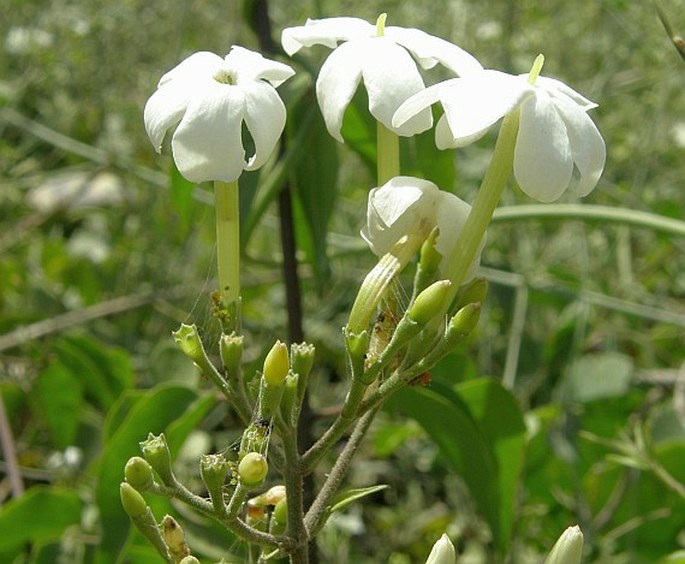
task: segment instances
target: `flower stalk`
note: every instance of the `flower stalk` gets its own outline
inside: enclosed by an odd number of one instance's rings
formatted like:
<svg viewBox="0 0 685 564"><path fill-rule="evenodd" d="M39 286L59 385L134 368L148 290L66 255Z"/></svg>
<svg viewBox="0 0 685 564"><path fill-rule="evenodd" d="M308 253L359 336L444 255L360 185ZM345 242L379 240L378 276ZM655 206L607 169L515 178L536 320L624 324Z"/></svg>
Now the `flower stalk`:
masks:
<svg viewBox="0 0 685 564"><path fill-rule="evenodd" d="M224 333L239 332L240 328L240 255L239 204L238 185L237 181L230 182L214 181L215 193L216 228L217 246L217 263L222 311L225 307L226 315L221 317Z"/></svg>

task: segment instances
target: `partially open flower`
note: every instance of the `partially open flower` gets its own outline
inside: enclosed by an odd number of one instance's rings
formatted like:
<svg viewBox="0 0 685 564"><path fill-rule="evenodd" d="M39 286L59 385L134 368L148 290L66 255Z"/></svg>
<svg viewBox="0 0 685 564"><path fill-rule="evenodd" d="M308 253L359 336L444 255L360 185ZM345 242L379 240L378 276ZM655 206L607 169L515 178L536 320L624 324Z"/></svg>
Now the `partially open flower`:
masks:
<svg viewBox="0 0 685 564"><path fill-rule="evenodd" d="M580 196L585 196L594 188L604 168L606 153L605 145L601 135L586 112L597 106L560 81L539 76L532 85L528 80L529 75L516 76L493 70L484 71L449 80L423 90L405 102L398 110L393 119L393 125L400 126L437 101L442 103L445 113L436 126L436 144L441 149L464 146L478 139L500 118L520 108L519 127L514 156L514 176L524 192L541 202L550 202L558 199L571 182L574 166L580 177L574 191Z"/></svg>
<svg viewBox="0 0 685 564"><path fill-rule="evenodd" d="M441 190L433 183L425 180L411 177L396 177L381 187L373 189L369 195L367 214L367 224L360 234L376 255L381 256L390 251L402 237L425 239L437 225L439 232L435 244L435 250L443 257L439 269L443 270L445 259L449 257L470 210L470 206L455 195ZM480 256L480 250L464 280L472 278Z"/></svg>
<svg viewBox="0 0 685 564"><path fill-rule="evenodd" d="M157 90L150 98L145 106L144 119L148 135L155 149L159 152L167 131L177 126L171 140L172 153L177 166L182 175L192 182L217 180L231 182L237 179L244 170L254 170L265 164L284 128L286 115L285 107L275 88L295 73L285 64L266 59L259 54L235 45L224 59L210 52L199 52L192 55L162 77ZM246 162L242 139L243 121L252 136L256 152Z"/></svg>
<svg viewBox="0 0 685 564"><path fill-rule="evenodd" d="M429 69L440 63L460 76L481 70L482 66L473 56L453 44L419 30L392 26L384 27L384 14L375 26L359 18L341 17L307 21L305 25L285 29L282 34L282 46L290 56L304 47L323 45L334 50L323 64L316 85L317 97L329 132L337 141L344 142L340 133L345 110L352 98L360 81L364 82L368 95L370 113L387 128L400 135L409 136L426 130L433 124L430 109L419 112L397 128L392 125L392 117L396 109L410 96L424 89L424 84L412 55L424 69Z"/></svg>

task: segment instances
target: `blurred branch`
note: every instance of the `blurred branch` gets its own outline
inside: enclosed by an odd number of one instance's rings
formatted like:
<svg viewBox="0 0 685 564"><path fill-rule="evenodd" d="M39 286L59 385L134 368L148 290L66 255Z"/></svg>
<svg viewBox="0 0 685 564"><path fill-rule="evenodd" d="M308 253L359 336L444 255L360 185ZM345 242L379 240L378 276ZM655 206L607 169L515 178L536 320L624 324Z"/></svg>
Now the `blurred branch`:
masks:
<svg viewBox="0 0 685 564"><path fill-rule="evenodd" d="M160 299L172 298L183 294L188 288L180 288L163 293L155 291L119 297L81 309L69 312L25 326L16 329L0 337L0 352L23 344L29 341L82 324L86 322L131 310L153 303Z"/></svg>
<svg viewBox="0 0 685 564"><path fill-rule="evenodd" d="M670 39L683 60L685 60L685 39L674 31L670 23L668 16L663 8L660 0L653 0L653 3L660 21Z"/></svg>
<svg viewBox="0 0 685 564"><path fill-rule="evenodd" d="M685 222L651 213L636 210L606 206L577 204L545 204L541 205L533 204L502 207L496 210L493 217L493 223L534 219L576 219L620 223L662 232L672 235L685 237Z"/></svg>
<svg viewBox="0 0 685 564"><path fill-rule="evenodd" d="M0 441L2 448L3 459L6 463L6 472L9 479L10 487L14 498L20 497L24 491L24 486L21 473L19 468L12 431L7 415L5 407L4 401L0 396Z"/></svg>

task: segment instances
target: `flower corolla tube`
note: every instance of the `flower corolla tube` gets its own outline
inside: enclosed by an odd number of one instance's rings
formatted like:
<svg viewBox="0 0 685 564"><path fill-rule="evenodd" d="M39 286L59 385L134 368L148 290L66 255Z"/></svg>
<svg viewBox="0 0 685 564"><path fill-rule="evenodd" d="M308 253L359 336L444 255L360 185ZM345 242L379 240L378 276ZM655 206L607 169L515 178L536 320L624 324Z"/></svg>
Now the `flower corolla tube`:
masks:
<svg viewBox="0 0 685 564"><path fill-rule="evenodd" d="M334 50L322 65L316 84L317 97L328 131L336 140L343 142L341 131L344 113L362 79L367 90L370 114L387 128L399 135L408 136L427 130L433 125L430 109L424 109L396 128L392 124L392 116L402 102L425 87L414 58L423 69L430 69L439 63L461 76L482 70L480 63L469 53L447 41L430 35L418 29L385 26L383 15L375 26L362 19L351 17L339 17L307 21L305 25L283 29L281 41L285 52L292 55L304 47L323 45Z"/></svg>
<svg viewBox="0 0 685 564"><path fill-rule="evenodd" d="M403 238L419 238L419 244L423 242L434 228L438 227L438 236L435 242L435 248L442 258L439 269L445 271L445 262L451 254L456 242L470 211L471 206L452 193L440 190L436 185L429 181L412 177L395 177L385 184L370 191L368 199L367 216L367 225L361 230L361 235L375 254L380 257L391 251L394 246ZM464 280L466 281L474 276L484 243L485 237Z"/></svg>
<svg viewBox="0 0 685 564"><path fill-rule="evenodd" d="M286 116L285 107L275 88L295 73L288 65L264 58L260 54L238 46L233 46L225 59L211 52L199 52L192 55L162 77L157 89L149 99L144 109L144 122L150 140L158 153L168 131L175 127L171 140L173 158L181 174L193 183L214 180L234 182L244 170L254 170L262 166L271 154L284 128ZM255 153L246 160L242 139L243 122L254 140Z"/></svg>
<svg viewBox="0 0 685 564"><path fill-rule="evenodd" d="M435 133L436 145L441 149L464 146L480 138L496 121L513 111L520 110L518 132L515 146L513 167L516 181L525 193L541 202L551 202L559 198L571 183L575 167L579 177L573 191L579 196L585 196L594 189L604 168L606 153L604 139L586 112L598 106L558 80L540 76L531 85L526 74L517 76L493 70L485 70L471 75L448 80L425 89L409 99L397 110L392 123L399 127L434 103L441 102L445 112L438 122Z"/></svg>

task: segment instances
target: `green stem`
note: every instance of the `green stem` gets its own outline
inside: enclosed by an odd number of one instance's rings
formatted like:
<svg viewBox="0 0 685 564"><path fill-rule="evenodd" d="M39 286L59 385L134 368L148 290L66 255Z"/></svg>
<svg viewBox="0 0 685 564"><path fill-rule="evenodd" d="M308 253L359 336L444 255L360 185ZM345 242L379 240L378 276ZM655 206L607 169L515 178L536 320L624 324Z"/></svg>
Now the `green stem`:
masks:
<svg viewBox="0 0 685 564"><path fill-rule="evenodd" d="M379 121L377 124L377 180L378 186L382 186L390 180L400 174L400 163L399 140L398 135L388 129Z"/></svg>
<svg viewBox="0 0 685 564"><path fill-rule="evenodd" d="M232 313L230 321L232 327L224 328L225 332L238 331L240 314L240 245L239 222L239 194L237 181L227 183L215 180L215 197L218 275L222 305Z"/></svg>
<svg viewBox="0 0 685 564"><path fill-rule="evenodd" d="M499 200L512 171L515 143L518 130L519 112L513 112L504 118L489 167L484 177L470 212L450 255L447 259L443 277L452 281L453 292L457 291L469 270L472 264Z"/></svg>

